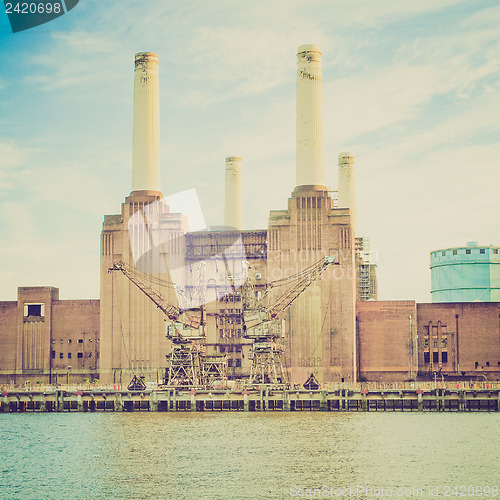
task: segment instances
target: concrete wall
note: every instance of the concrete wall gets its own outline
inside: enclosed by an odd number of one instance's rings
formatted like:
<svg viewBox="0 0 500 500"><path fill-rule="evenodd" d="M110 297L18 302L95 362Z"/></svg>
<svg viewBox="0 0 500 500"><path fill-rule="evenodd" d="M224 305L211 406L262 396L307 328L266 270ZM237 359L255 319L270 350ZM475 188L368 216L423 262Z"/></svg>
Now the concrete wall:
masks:
<svg viewBox="0 0 500 500"><path fill-rule="evenodd" d="M416 305L414 301L362 301L357 303L356 318L357 322L357 334L359 354L359 370L360 380L373 381L399 381L414 380L418 372L417 359L417 332Z"/></svg>

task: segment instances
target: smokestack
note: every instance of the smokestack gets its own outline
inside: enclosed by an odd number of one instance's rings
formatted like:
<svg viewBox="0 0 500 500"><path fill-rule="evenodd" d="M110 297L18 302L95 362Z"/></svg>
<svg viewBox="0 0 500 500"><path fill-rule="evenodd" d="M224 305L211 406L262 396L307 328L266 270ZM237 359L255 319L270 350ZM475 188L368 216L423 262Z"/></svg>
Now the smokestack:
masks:
<svg viewBox="0 0 500 500"><path fill-rule="evenodd" d="M355 234L356 232L356 207L355 184L355 180L354 157L352 153L345 152L339 153L338 160L338 208L349 208L351 212L351 223Z"/></svg>
<svg viewBox="0 0 500 500"><path fill-rule="evenodd" d="M321 50L317 45L303 45L298 48L297 89L297 95L296 182L296 186L307 185L325 185L324 161L323 103L322 87Z"/></svg>
<svg viewBox="0 0 500 500"><path fill-rule="evenodd" d="M132 176L132 191L160 191L160 169L159 136L160 123L159 114L159 84L158 55L149 52L135 54L134 91L133 143Z"/></svg>
<svg viewBox="0 0 500 500"><path fill-rule="evenodd" d="M226 157L226 164L225 187L225 226L230 226L242 230L242 196L241 173L241 165L242 159L239 157Z"/></svg>

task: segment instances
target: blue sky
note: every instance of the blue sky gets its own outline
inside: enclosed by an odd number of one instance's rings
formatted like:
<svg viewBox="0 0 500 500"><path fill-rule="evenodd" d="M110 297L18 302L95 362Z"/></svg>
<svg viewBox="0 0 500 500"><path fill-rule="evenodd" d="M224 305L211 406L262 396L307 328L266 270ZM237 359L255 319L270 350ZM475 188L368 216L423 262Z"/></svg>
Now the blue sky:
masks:
<svg viewBox="0 0 500 500"><path fill-rule="evenodd" d="M328 186L337 189L337 153L350 150L356 157L358 234L368 236L378 256L379 298L430 301L429 251L463 244L470 240L499 245L500 72L500 4L495 1L424 0L417 2L394 0L255 1L83 0L70 13L37 28L12 34L6 14L0 11L0 300L15 300L18 286L52 285L60 288L61 298L99 298L99 239L103 215L117 213L131 186L133 64L135 52L150 51L159 53L160 72L162 187L165 195L196 187L206 220L211 226L223 223L224 157L234 155L243 157L245 228L266 228L269 209L284 209L295 182L295 131L296 47L317 42L323 50L325 153Z"/></svg>

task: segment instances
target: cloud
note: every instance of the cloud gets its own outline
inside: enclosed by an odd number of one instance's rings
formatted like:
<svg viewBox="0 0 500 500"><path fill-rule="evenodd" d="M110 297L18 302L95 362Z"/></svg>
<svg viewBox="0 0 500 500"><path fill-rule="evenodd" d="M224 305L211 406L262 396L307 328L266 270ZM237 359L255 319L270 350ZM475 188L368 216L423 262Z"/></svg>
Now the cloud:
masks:
<svg viewBox="0 0 500 500"><path fill-rule="evenodd" d="M26 156L26 151L21 148L12 140L0 140L0 169L5 170L14 168L19 166L25 162Z"/></svg>

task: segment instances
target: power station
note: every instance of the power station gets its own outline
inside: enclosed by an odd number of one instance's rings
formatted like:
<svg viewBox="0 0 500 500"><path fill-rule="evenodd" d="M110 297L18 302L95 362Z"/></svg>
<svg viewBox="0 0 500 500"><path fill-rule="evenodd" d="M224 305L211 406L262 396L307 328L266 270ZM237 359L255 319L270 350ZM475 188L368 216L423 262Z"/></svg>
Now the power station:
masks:
<svg viewBox="0 0 500 500"><path fill-rule="evenodd" d="M441 295L447 304L417 304L413 301L377 301L376 265L370 257L369 240L357 236L354 154L342 151L338 156L338 192L335 198L325 184L321 51L317 45L301 45L297 54L296 186L282 206L270 211L267 229L242 229L243 158L229 155L225 160L225 226L196 232L184 211L172 209L161 193L159 93L159 62L156 54L146 52L135 55L132 175L132 189L117 214L105 215L101 231L100 300L60 301L57 289L46 287L20 288L18 302L0 302L0 338L4 347L0 356L0 382L17 384L41 382L59 383L98 379L100 384L122 386L134 379L184 386L236 378L251 384L287 384L310 387L345 382L431 379L437 376L459 379L500 378L500 303L458 303L454 295ZM441 283L444 264L438 251L432 254L433 283ZM487 253L494 261L495 248ZM439 290L433 286L433 302Z"/></svg>

